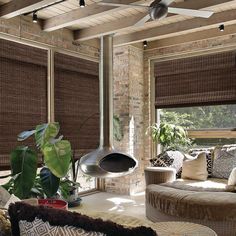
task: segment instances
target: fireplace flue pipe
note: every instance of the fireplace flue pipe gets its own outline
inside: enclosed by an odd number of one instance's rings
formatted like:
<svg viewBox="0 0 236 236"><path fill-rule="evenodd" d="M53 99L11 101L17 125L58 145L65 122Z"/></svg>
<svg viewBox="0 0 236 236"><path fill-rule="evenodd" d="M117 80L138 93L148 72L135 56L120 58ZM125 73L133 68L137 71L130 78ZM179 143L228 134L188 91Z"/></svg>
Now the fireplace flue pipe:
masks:
<svg viewBox="0 0 236 236"><path fill-rule="evenodd" d="M138 161L133 157L128 154L123 153L118 151L114 149L113 144L113 38L112 34L107 36L101 37L100 54L99 86L100 94L100 144L99 148L92 152L84 156L80 160L80 168L83 173L90 176L104 178L112 178L127 175L133 172L138 165Z"/></svg>

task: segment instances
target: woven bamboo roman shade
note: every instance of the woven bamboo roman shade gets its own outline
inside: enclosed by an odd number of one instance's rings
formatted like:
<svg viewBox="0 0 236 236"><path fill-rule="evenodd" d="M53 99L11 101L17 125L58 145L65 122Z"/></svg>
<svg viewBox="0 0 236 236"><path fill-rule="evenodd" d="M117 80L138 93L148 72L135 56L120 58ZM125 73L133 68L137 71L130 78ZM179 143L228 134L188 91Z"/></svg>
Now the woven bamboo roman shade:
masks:
<svg viewBox="0 0 236 236"><path fill-rule="evenodd" d="M64 136L70 141L76 157L77 159L82 153L86 153L93 149L97 148L99 143L99 79L98 75L99 71L99 67L98 63L66 55L59 53L55 53L55 120L60 122L61 130Z"/></svg>
<svg viewBox="0 0 236 236"><path fill-rule="evenodd" d="M5 40L0 40L0 169L5 169L9 168L9 155L12 149L18 145L22 145L22 143L17 143L17 135L22 131L32 129L38 124L47 122L47 51L17 43ZM32 139L23 144L32 145Z"/></svg>
<svg viewBox="0 0 236 236"><path fill-rule="evenodd" d="M228 104L236 102L236 51L231 51L229 52L225 52L214 54L205 55L160 62L155 63L154 69L155 81L155 104L156 108L168 108L204 105Z"/></svg>

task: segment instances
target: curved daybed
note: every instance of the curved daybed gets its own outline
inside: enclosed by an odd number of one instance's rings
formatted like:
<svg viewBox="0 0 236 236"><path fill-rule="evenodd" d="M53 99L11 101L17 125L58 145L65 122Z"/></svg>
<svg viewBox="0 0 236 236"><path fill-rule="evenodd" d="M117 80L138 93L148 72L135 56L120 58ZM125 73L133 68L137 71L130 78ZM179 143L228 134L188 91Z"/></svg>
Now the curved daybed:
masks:
<svg viewBox="0 0 236 236"><path fill-rule="evenodd" d="M146 191L146 215L148 219L154 222L167 221L184 221L206 225L211 228L220 236L236 236L236 193L231 191L235 191L227 185L227 179L219 179L211 178L206 181L188 180L179 179L175 180L176 173L175 169L159 167L150 167L145 170L146 184L147 184Z"/></svg>

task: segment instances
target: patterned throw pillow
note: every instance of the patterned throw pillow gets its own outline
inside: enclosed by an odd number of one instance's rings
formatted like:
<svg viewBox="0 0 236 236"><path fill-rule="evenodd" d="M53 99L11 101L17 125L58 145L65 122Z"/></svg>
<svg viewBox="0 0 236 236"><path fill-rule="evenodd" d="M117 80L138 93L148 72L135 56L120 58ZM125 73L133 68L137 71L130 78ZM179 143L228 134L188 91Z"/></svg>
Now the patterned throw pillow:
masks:
<svg viewBox="0 0 236 236"><path fill-rule="evenodd" d="M183 162L185 155L178 151L167 151L163 153L162 153L157 156L157 158L153 159L150 160L152 166L157 167L171 167L176 169L176 177L179 178L181 177L181 171Z"/></svg>
<svg viewBox="0 0 236 236"><path fill-rule="evenodd" d="M236 167L236 144L232 145L225 145L221 147L216 147L213 154L213 166L212 177L219 178L223 178L228 179L232 170L232 169Z"/></svg>
<svg viewBox="0 0 236 236"><path fill-rule="evenodd" d="M105 234L98 232L90 232L83 230L83 229L70 226L63 226L65 227L57 226L52 226L47 222L43 222L41 219L35 218L35 220L31 222L25 221L19 221L20 235L23 236L41 235L54 236L68 235L79 236L105 236Z"/></svg>
<svg viewBox="0 0 236 236"><path fill-rule="evenodd" d="M199 149L191 149L189 152L190 155L194 157L197 157L201 152L205 152L206 153L207 169L208 173L208 177L212 177L213 160L213 156L212 153L214 149L212 148L203 148Z"/></svg>
<svg viewBox="0 0 236 236"><path fill-rule="evenodd" d="M8 210L10 218L13 236L29 236L33 235L42 236L67 236L71 235L80 236L142 236L157 236L156 232L152 229L147 227L142 226L130 228L127 228L123 226L110 221L104 221L101 219L94 219L84 215L78 213L46 207L47 206L33 206L22 202L18 202L10 205Z"/></svg>

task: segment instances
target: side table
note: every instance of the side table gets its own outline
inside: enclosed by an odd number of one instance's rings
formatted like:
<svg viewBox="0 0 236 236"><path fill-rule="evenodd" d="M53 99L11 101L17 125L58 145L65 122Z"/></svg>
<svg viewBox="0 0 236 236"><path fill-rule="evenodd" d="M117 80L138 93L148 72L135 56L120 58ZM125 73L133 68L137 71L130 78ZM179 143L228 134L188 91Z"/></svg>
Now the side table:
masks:
<svg viewBox="0 0 236 236"><path fill-rule="evenodd" d="M146 167L144 171L145 173L145 175L146 185L155 184L165 183L168 182L172 182L176 180L176 171L174 168L166 167Z"/></svg>

